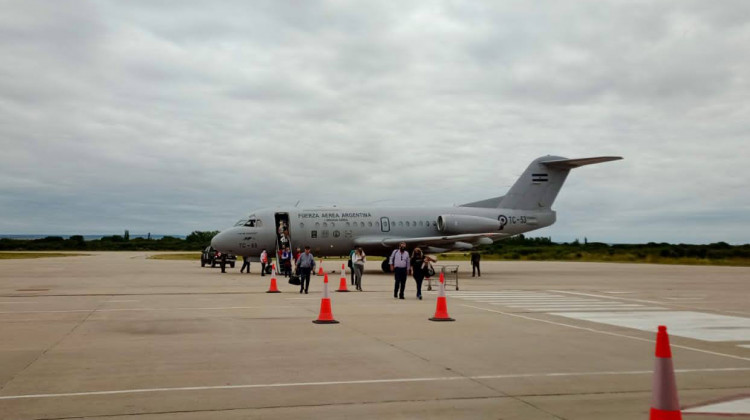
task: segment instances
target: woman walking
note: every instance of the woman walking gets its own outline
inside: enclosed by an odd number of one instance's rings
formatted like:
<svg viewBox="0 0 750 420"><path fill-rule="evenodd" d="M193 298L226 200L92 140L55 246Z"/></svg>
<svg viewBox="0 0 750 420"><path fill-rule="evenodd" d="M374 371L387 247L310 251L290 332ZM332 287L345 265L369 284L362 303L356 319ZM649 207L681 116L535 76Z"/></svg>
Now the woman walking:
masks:
<svg viewBox="0 0 750 420"><path fill-rule="evenodd" d="M415 248L410 262L412 267L412 273L416 283L417 293L417 298L422 301L422 295L421 291L422 283L428 270L430 262L436 261L429 256L425 256L420 248Z"/></svg>
<svg viewBox="0 0 750 420"><path fill-rule="evenodd" d="M355 282L356 290L362 291L361 282L364 266L366 261L366 257L361 247L357 247L353 255L353 261L352 266Z"/></svg>

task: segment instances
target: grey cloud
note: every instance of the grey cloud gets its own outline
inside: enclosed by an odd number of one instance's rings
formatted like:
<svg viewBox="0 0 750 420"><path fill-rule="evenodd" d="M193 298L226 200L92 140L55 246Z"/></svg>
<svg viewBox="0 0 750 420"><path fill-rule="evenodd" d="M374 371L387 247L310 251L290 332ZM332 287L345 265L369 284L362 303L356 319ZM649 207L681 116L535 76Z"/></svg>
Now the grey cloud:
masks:
<svg viewBox="0 0 750 420"><path fill-rule="evenodd" d="M750 33L746 2L689 2L631 3L592 1L572 3L548 2L461 3L412 1L403 3L275 2L110 2L65 3L27 2L6 4L0 27L0 114L0 233L36 232L55 233L141 231L176 233L227 226L253 208L285 204L385 204L389 205L458 204L505 193L531 159L550 153L572 157L604 154L625 155L626 161L575 170L557 202L559 224L538 234L567 239L585 235L609 242L651 240L709 242L722 235L734 242L748 242L748 225L735 222L749 206L746 144L748 128L748 61L744 52ZM690 224L700 224L700 230L684 230Z"/></svg>

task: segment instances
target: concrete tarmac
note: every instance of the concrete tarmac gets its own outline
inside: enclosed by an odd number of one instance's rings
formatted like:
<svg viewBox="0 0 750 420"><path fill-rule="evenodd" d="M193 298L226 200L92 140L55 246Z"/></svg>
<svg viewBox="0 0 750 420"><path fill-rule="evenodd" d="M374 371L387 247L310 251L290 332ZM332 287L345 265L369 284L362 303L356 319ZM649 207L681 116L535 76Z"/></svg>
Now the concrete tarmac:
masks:
<svg viewBox="0 0 750 420"><path fill-rule="evenodd" d="M87 256L30 260L0 260L0 419L126 418L131 419L377 418L568 419L647 419L650 404L656 326L664 322L669 328L681 406L701 408L705 403L750 396L750 268L556 262L482 262L482 278L472 278L469 263L459 263L459 290L448 286L448 310L456 322L428 322L435 311L436 292L424 291L424 300L416 300L414 280L408 279L406 300L393 299L393 278L379 271L379 260L368 263L361 292L330 293L336 325L313 325L320 308L322 278L314 276L307 296L279 276L280 294L266 294L271 276L259 276L260 264L252 263L252 274L239 274L240 262L225 274L191 261L150 260L145 252L110 252ZM341 261L325 260L324 266L329 273L331 291L339 287ZM715 419L716 415L696 413L689 419ZM740 408L734 415L750 415L750 409Z"/></svg>

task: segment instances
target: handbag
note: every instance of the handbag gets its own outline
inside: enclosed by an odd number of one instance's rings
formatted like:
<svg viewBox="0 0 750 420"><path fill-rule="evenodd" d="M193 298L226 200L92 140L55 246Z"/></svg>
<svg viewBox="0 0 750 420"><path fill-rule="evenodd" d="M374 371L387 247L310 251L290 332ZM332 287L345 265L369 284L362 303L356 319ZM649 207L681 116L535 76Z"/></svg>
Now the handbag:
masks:
<svg viewBox="0 0 750 420"><path fill-rule="evenodd" d="M432 265L428 263L425 269L425 276L428 277L432 277L436 274L434 269Z"/></svg>
<svg viewBox="0 0 750 420"><path fill-rule="evenodd" d="M288 281L289 284L296 285L301 285L301 280L299 276L297 275L291 275Z"/></svg>

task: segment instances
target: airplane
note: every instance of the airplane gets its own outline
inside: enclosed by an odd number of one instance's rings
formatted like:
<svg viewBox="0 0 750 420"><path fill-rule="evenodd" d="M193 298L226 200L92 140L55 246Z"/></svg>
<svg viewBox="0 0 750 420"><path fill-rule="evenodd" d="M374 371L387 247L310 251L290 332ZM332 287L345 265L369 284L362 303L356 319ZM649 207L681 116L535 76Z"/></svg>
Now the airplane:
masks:
<svg viewBox="0 0 750 420"><path fill-rule="evenodd" d="M211 246L221 252L248 257L257 262L263 249L267 250L270 259L284 242L292 248L308 246L316 257L349 255L351 248L362 247L367 256L389 256L394 248L404 241L409 248L420 247L427 253L441 253L449 251L465 251L516 235L552 225L556 220L556 213L551 207L571 169L583 166L623 159L617 156L606 156L572 159L555 156L544 156L534 160L505 195L451 207L313 207L309 208L283 207L261 209L240 220L232 227L222 231L212 239ZM384 272L391 271L385 259L381 265Z"/></svg>

